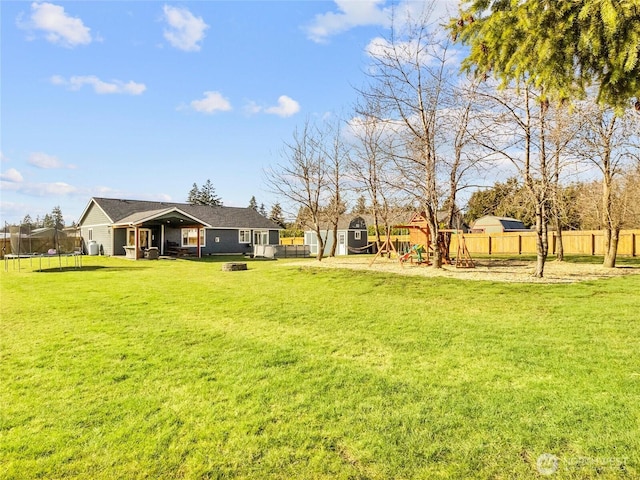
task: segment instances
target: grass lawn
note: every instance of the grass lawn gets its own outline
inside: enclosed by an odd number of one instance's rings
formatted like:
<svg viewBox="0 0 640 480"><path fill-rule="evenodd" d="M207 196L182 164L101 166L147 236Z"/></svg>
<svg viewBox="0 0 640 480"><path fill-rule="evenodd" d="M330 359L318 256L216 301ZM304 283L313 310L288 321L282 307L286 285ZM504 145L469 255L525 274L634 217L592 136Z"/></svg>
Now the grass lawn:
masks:
<svg viewBox="0 0 640 480"><path fill-rule="evenodd" d="M83 270L1 271L0 395L0 478L172 479L177 478L325 478L329 479L488 478L640 478L640 275L571 284L515 284L412 277L370 272L312 268L267 261L249 261L248 272L221 272L222 259L133 262L114 258L85 257Z"/></svg>

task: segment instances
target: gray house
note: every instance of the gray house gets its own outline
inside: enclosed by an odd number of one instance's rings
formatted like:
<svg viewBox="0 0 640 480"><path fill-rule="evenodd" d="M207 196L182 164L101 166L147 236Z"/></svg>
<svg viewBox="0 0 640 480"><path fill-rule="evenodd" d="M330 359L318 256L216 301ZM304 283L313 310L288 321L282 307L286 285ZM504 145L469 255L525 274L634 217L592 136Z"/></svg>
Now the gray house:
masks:
<svg viewBox="0 0 640 480"><path fill-rule="evenodd" d="M337 240L336 255L347 255L357 253L367 253L364 248L368 243L368 235L366 222L362 216L342 216L338 223ZM334 241L332 225L324 225L321 231L322 237L325 242L324 251L325 255L330 253ZM318 239L315 230L305 230L304 235L304 244L309 245L311 254L318 255Z"/></svg>
<svg viewBox="0 0 640 480"><path fill-rule="evenodd" d="M229 254L245 254L253 251L253 245L279 244L280 227L251 208L217 207L179 203L102 198L92 198L80 216L79 225L84 252L98 251L106 255L125 255L131 258L141 258L148 249L157 250L160 255L186 255L200 257L204 255Z"/></svg>

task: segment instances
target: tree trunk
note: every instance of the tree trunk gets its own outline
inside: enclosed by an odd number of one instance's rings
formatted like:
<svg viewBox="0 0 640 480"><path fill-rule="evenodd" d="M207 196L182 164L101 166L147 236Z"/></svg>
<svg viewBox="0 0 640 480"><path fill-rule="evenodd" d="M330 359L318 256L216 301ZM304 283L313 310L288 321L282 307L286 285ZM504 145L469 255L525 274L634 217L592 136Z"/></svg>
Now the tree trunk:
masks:
<svg viewBox="0 0 640 480"><path fill-rule="evenodd" d="M317 259L319 262L322 261L324 254L325 243L322 237L321 232L322 234L321 229L317 226L316 225L315 232L316 230L318 248Z"/></svg>
<svg viewBox="0 0 640 480"><path fill-rule="evenodd" d="M436 217L436 213L428 212L428 222L430 233L430 240L431 248L433 252L433 260L432 267L436 269L442 268L442 258L439 246L438 237L438 226Z"/></svg>
<svg viewBox="0 0 640 480"><path fill-rule="evenodd" d="M615 268L616 264L617 253L619 237L619 229L615 228L610 228L605 231L605 254L604 259L603 266L607 268Z"/></svg>
<svg viewBox="0 0 640 480"><path fill-rule="evenodd" d="M376 246L376 253L380 250L382 245L380 233L379 229L379 225L378 216L377 212L374 212L374 226L375 230Z"/></svg>
<svg viewBox="0 0 640 480"><path fill-rule="evenodd" d="M564 261L563 237L562 234L561 226L559 226L557 230L556 239L556 260L561 262Z"/></svg>
<svg viewBox="0 0 640 480"><path fill-rule="evenodd" d="M330 257L334 257L336 256L336 252L338 240L337 235L338 227L337 223L333 225L332 235L333 233L333 243L331 248Z"/></svg>
<svg viewBox="0 0 640 480"><path fill-rule="evenodd" d="M534 277L539 278L543 278L545 264L548 252L548 241L546 219L544 203L536 206L536 232L537 236L536 241L537 259Z"/></svg>
<svg viewBox="0 0 640 480"><path fill-rule="evenodd" d="M603 182L602 213L605 233L604 237L605 243L604 247L605 251L603 266L607 268L614 268L616 264L617 250L618 245L619 229L613 220L612 191L612 175L605 171Z"/></svg>

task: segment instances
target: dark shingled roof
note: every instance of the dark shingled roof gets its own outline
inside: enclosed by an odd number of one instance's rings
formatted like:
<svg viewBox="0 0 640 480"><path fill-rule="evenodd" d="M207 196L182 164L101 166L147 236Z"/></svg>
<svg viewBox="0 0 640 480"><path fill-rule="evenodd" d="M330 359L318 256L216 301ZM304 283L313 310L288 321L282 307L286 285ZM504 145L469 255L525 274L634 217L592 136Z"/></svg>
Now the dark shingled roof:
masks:
<svg viewBox="0 0 640 480"><path fill-rule="evenodd" d="M527 228L526 227L522 221L514 219L508 218L506 218L502 217L504 218L499 218L500 223L502 224L505 230L505 231L512 230L524 230Z"/></svg>
<svg viewBox="0 0 640 480"><path fill-rule="evenodd" d="M184 203L161 202L106 198L95 198L91 199L110 217L114 224L120 223L124 219L143 212L156 213L168 209L175 208L215 228L245 228L279 230L283 229L251 208L197 205L192 205Z"/></svg>

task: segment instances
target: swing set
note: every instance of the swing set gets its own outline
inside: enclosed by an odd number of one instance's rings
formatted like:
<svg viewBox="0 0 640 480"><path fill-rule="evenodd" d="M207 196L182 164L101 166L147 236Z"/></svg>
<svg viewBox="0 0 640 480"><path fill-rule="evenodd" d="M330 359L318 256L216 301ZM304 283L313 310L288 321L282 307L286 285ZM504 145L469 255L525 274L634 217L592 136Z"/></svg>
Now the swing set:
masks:
<svg viewBox="0 0 640 480"><path fill-rule="evenodd" d="M402 266L407 262L419 265L430 265L433 254L430 231L426 219L423 214L415 213L408 224L394 226L394 228L405 229L409 230L409 242L407 246L399 251L388 236L376 255L369 264L370 267L379 256L387 255L389 259L394 254ZM438 237L437 244L443 264L448 265L453 265L457 268L475 268L475 264L466 245L465 237L462 230L454 229L443 229L438 231ZM457 241L457 254L452 260L449 255L449 247L454 234Z"/></svg>

